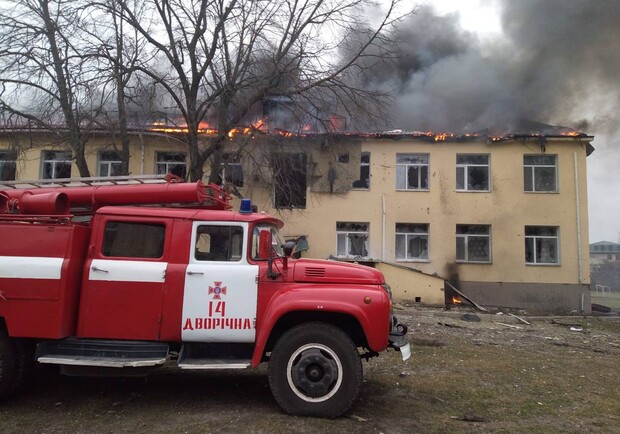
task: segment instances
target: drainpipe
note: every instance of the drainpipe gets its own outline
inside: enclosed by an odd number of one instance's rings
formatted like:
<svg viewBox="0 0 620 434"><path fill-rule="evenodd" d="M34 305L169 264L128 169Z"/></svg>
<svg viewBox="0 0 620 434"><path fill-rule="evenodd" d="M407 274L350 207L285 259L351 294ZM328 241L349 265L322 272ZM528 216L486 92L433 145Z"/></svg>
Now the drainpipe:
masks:
<svg viewBox="0 0 620 434"><path fill-rule="evenodd" d="M582 255L581 236L580 202L579 181L578 165L578 161L577 152L574 152L574 174L575 178L576 206L577 239L578 266L579 283L583 283Z"/></svg>
<svg viewBox="0 0 620 434"><path fill-rule="evenodd" d="M382 194L382 256L381 258L383 262L385 262L386 252L386 211L385 194Z"/></svg>

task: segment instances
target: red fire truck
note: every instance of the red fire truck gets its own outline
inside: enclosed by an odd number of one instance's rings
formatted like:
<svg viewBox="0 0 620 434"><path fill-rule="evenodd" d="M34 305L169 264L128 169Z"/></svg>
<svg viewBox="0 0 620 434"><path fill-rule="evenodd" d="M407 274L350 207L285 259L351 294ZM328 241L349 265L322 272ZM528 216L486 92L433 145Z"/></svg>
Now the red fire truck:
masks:
<svg viewBox="0 0 620 434"><path fill-rule="evenodd" d="M400 350L404 360L410 356L405 327L392 314L391 292L381 272L371 267L325 260L292 259L293 244L281 242L278 230L284 224L278 219L257 211L244 199L238 212L230 211L229 196L215 185L166 181L162 183L139 182L120 186L118 181L74 187L57 184L50 187L0 189L0 400L17 390L35 363L60 365L61 372L68 375L143 374L163 365L187 369L244 369L268 362L269 384L276 401L288 414L335 417L347 410L357 397L362 381L361 359L372 357L390 347Z"/></svg>

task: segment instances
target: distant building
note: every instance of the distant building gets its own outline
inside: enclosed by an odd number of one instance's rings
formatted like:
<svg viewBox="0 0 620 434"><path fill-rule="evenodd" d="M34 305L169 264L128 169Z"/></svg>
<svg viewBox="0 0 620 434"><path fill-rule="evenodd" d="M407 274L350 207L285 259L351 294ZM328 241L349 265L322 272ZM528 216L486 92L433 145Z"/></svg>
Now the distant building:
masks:
<svg viewBox="0 0 620 434"><path fill-rule="evenodd" d="M590 244L590 261L592 265L596 265L611 262L620 261L620 244L612 242L606 241L603 241Z"/></svg>

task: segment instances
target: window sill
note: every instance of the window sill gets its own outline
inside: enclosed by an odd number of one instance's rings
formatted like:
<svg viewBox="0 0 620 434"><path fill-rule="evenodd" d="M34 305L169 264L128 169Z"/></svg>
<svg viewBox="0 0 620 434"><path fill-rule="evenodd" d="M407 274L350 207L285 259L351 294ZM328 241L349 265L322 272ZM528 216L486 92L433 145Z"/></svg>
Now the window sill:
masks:
<svg viewBox="0 0 620 434"><path fill-rule="evenodd" d="M454 190L458 193L488 193L492 192L492 190Z"/></svg>
<svg viewBox="0 0 620 434"><path fill-rule="evenodd" d="M395 259L395 262L398 263L429 263L431 262L430 259Z"/></svg>
<svg viewBox="0 0 620 434"><path fill-rule="evenodd" d="M485 262L479 261L472 261L456 260L456 263L461 264L465 264L484 265L491 265L493 264L492 261L483 261Z"/></svg>
<svg viewBox="0 0 620 434"><path fill-rule="evenodd" d="M562 265L559 263L525 263L526 266L534 266L551 267L559 267Z"/></svg>
<svg viewBox="0 0 620 434"><path fill-rule="evenodd" d="M524 193L529 194L559 194L559 191L524 191Z"/></svg>
<svg viewBox="0 0 620 434"><path fill-rule="evenodd" d="M431 190L429 189L398 189L397 187L396 191L399 192L428 192Z"/></svg>

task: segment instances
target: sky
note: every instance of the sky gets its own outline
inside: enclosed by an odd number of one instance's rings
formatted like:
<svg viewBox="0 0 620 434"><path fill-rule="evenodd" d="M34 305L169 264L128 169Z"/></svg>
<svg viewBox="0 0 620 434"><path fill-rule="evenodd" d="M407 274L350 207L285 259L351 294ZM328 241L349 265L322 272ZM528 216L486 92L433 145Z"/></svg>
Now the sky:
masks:
<svg viewBox="0 0 620 434"><path fill-rule="evenodd" d="M429 0L416 2L418 12L401 27L401 35L406 41L401 63L392 77L381 76L381 84L398 88L397 113L407 113L393 127L409 130L473 130L494 124L515 125L518 119L526 119L573 128L595 137L592 144L596 150L587 159L589 243L601 241L620 242L620 149L620 58L620 0Z"/></svg>

